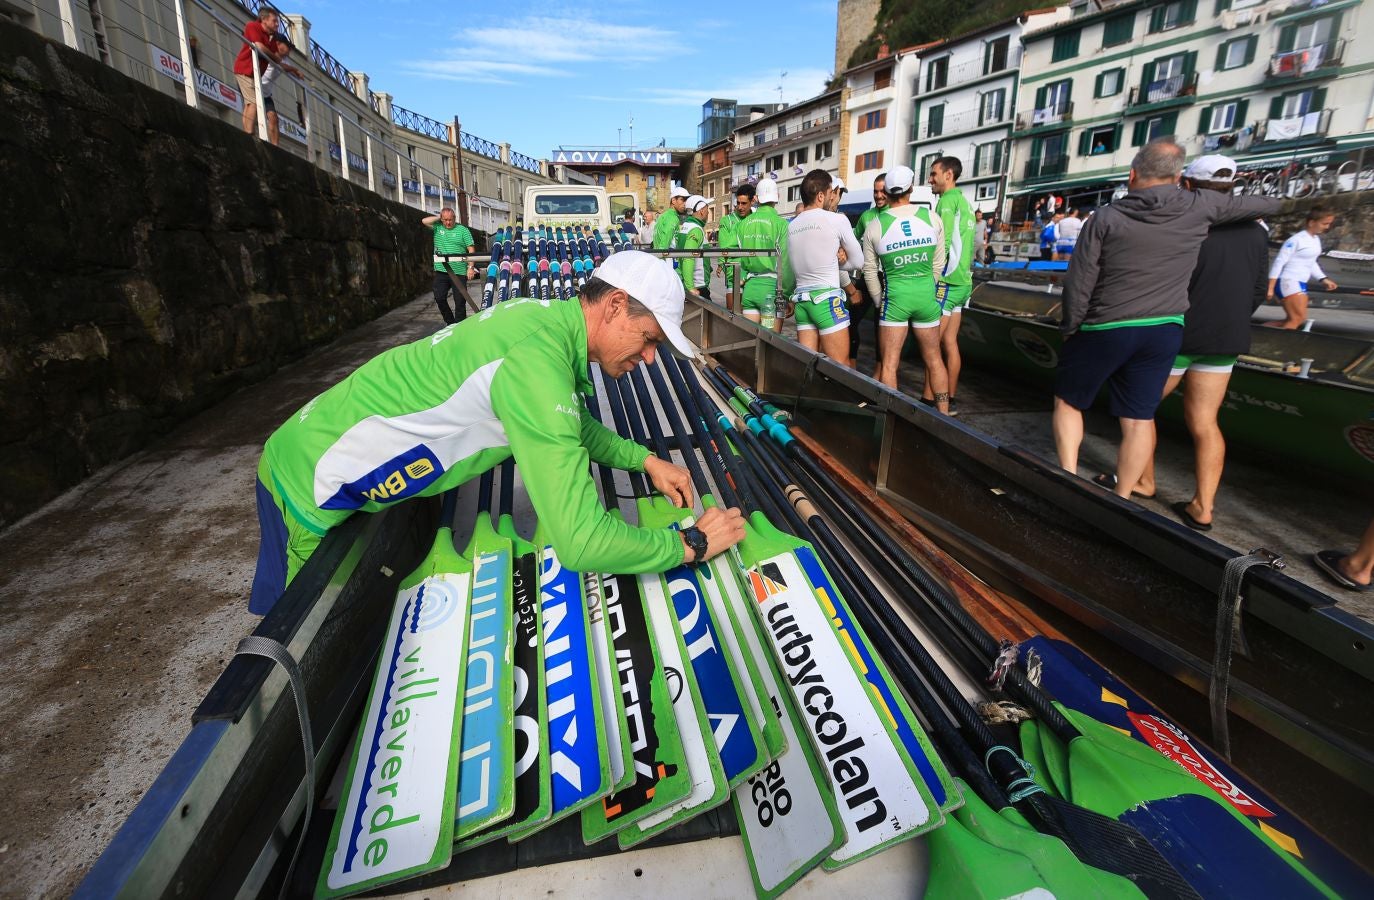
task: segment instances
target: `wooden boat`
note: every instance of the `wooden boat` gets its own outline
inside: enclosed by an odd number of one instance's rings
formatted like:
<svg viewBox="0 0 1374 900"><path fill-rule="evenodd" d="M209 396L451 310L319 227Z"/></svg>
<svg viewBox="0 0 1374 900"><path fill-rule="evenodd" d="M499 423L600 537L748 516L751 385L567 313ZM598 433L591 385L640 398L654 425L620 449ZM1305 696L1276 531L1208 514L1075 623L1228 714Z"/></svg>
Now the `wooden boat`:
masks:
<svg viewBox="0 0 1374 900"><path fill-rule="evenodd" d="M1374 742L1369 735L1374 628L1338 610L1329 599L1263 565L1248 572L1241 608L1217 601L1229 549L1062 473L1015 447L999 443L709 303L698 301L685 330L711 356L790 412L800 437L984 628L1042 656L1045 683L1061 703L1164 753L1217 791L1281 851L1261 861L1199 834L1195 849L1215 862L1215 876L1239 894L1279 896L1296 858L1339 895L1367 895L1374 883L1356 860L1374 860L1367 810L1374 791ZM238 656L196 710L192 731L81 886L77 896L250 896L276 892L301 823L306 791L295 705L285 678L265 660ZM316 743L320 793L346 750L369 685L378 645L399 577L422 557L434 534L437 505L416 500L375 516L358 516L334 531L257 632L283 643L300 663ZM418 890L470 879L500 877L473 887L517 892L572 877L635 896L708 884L708 892L738 896L751 890L732 843L704 839L734 835L739 827L727 809L692 820L659 840L687 847L637 851L634 866L597 863L604 845L582 846L580 834L556 829L514 845L488 845L455 858L452 866L396 888ZM910 843L827 878L817 888L878 895L919 893L927 871L919 847ZM1222 708L1236 735L1229 761L1205 746L1206 702L1219 613L1234 612L1246 651L1234 660ZM329 804L319 806L290 895L309 893L324 850ZM712 877L713 864L742 873ZM915 609L901 613L919 630Z"/></svg>

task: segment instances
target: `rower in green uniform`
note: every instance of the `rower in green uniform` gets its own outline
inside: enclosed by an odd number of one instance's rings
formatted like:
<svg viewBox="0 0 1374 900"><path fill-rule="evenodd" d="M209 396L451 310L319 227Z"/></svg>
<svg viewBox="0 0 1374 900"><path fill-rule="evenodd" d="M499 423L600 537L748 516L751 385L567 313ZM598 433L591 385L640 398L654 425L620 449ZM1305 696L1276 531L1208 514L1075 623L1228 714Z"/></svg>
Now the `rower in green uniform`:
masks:
<svg viewBox="0 0 1374 900"><path fill-rule="evenodd" d="M658 250L671 248L682 223L682 219L685 211L685 202L690 193L681 186L674 186L670 195L670 207L659 216L655 224L652 245L652 249Z"/></svg>
<svg viewBox="0 0 1374 900"><path fill-rule="evenodd" d="M936 289L942 312L939 334L940 351L948 375L949 415L957 415L957 388L961 365L961 357L958 345L958 334L962 319L962 311L971 294L975 223L975 215L966 195L956 184L962 173L962 162L954 156L941 156L932 163L928 183L938 198L936 209L944 230L946 257L943 272L937 280ZM922 398L929 402L934 400L931 380L927 379Z"/></svg>
<svg viewBox="0 0 1374 900"><path fill-rule="evenodd" d="M680 506L692 500L689 472L608 431L585 408L583 396L592 390L587 365L593 361L614 378L653 358L662 341L686 355L694 349L680 330L684 299L681 283L667 263L641 251L623 250L606 259L582 288L579 303L518 297L412 343L385 351L306 404L268 438L258 469L257 500L262 539L249 610L261 614L268 612L329 530L358 511L374 512L413 497L432 496L464 483L514 456L531 501L562 563L573 570L624 573L658 572L722 552L744 537L740 512L708 510L696 523L701 535L634 527L607 513L598 500L588 461L648 474L657 489Z"/></svg>
<svg viewBox="0 0 1374 900"><path fill-rule="evenodd" d="M872 296L881 298L879 317L879 380L896 390L900 357L909 329L915 332L936 406L941 412L948 413L948 381L939 346L939 327L943 314L936 296L936 275L944 270L945 259L944 232L940 219L929 210L911 205L910 195L915 179L911 168L899 165L887 172L884 186L889 205L870 221L862 237L865 281ZM880 269L886 275L885 289L878 280Z"/></svg>
<svg viewBox="0 0 1374 900"><path fill-rule="evenodd" d="M772 250L776 255L743 257L740 261L743 274L742 309L744 316L770 330L780 331L785 312L778 309L779 273L789 271L787 240L789 224L777 214L775 207L779 197L776 181L766 177L757 184L756 195L759 204L757 210L742 222L737 232L740 249Z"/></svg>
<svg viewBox="0 0 1374 900"><path fill-rule="evenodd" d="M742 223L752 212L756 191L754 185L745 182L736 188L734 194L734 208L722 218L719 228L718 243L721 249L734 249L739 247L738 230ZM727 294L734 291L736 267L731 260L722 260L721 266L727 286Z"/></svg>
<svg viewBox="0 0 1374 900"><path fill-rule="evenodd" d="M866 283L857 272L846 290L850 317L849 340L849 357L852 364L857 365L860 343L860 325L871 312L876 319L876 306L880 297L868 295ZM873 205L861 213L853 230L856 238L861 241L867 226L888 203L884 189L884 175L880 174L873 181ZM875 358L878 352L877 328L875 324ZM875 371L875 379L881 374Z"/></svg>
<svg viewBox="0 0 1374 900"><path fill-rule="evenodd" d="M685 202L686 215L674 243L674 249L692 250L701 248L705 242L705 220L707 213L708 201L700 195L690 195ZM703 259L683 258L678 261L678 271L685 291L694 292L708 300L710 299L708 280L710 269L709 264Z"/></svg>

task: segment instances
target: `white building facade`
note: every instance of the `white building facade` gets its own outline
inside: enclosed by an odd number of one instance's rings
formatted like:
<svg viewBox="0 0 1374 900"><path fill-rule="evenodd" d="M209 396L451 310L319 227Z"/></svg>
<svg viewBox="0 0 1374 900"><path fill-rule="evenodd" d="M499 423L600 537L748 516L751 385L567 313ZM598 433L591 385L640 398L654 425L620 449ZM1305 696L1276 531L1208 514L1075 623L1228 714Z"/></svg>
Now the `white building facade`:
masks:
<svg viewBox="0 0 1374 900"><path fill-rule="evenodd" d="M790 214L800 199L800 183L806 172L817 168L839 175L839 149L842 90L836 89L769 114L756 117L734 131L734 148L730 156L733 184L755 183L764 178L772 178L778 182L780 200L777 209L782 214Z"/></svg>

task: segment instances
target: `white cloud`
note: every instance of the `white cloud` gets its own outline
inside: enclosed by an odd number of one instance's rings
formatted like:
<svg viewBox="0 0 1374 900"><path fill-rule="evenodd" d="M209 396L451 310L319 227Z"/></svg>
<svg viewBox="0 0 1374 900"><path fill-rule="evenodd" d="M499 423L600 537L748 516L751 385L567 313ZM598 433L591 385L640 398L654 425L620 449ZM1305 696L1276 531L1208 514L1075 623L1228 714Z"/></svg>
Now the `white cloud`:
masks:
<svg viewBox="0 0 1374 900"><path fill-rule="evenodd" d="M710 98L732 98L744 103L777 102L778 88L781 83L785 102L793 103L813 97L822 91L831 73L817 68L788 69L786 78L779 78L779 73L746 75L724 82L702 82L685 86L651 87L639 87L618 98L602 96L587 96L582 99L604 101L616 99L670 106L689 106L698 108Z"/></svg>

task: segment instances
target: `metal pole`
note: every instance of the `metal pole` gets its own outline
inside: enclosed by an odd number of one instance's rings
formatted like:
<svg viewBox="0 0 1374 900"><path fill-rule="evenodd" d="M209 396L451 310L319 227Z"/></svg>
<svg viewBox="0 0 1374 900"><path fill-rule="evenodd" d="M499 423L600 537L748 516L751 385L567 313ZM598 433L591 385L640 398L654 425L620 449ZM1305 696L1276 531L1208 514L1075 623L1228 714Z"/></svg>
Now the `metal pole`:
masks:
<svg viewBox="0 0 1374 900"><path fill-rule="evenodd" d="M340 113L337 117L339 129L339 138L341 165L341 176L346 181L351 181L348 170L348 153L346 139L345 125L343 117Z"/></svg>
<svg viewBox="0 0 1374 900"><path fill-rule="evenodd" d="M312 116L309 109L310 105L310 95L307 87L307 92L301 105L301 109L306 140L306 150L307 160L313 162L315 161L313 142Z"/></svg>
<svg viewBox="0 0 1374 900"><path fill-rule="evenodd" d="M368 183L369 190L375 193L376 189L375 168L373 162L372 142L370 133L365 133L364 137L367 167Z"/></svg>
<svg viewBox="0 0 1374 900"><path fill-rule="evenodd" d="M257 131L261 140L268 140L268 134L262 89L261 74L258 64L259 59L261 55L257 48L250 45L252 55L253 75L255 99L255 113L257 121Z"/></svg>
<svg viewBox="0 0 1374 900"><path fill-rule="evenodd" d="M396 178L397 202L404 204L404 193L403 178L401 164L401 157L398 151L396 154Z"/></svg>
<svg viewBox="0 0 1374 900"><path fill-rule="evenodd" d="M194 81L195 67L189 44L185 10L182 0L174 0L174 8L176 16L179 45L181 57L183 61L184 87L187 104L194 109L199 109L198 97ZM70 7L70 0L61 0L64 7Z"/></svg>
<svg viewBox="0 0 1374 900"><path fill-rule="evenodd" d="M71 0L59 0L59 10L64 44L74 49L79 49L79 45L75 22L75 14ZM183 45L183 54L185 57L186 51Z"/></svg>
<svg viewBox="0 0 1374 900"><path fill-rule="evenodd" d="M422 210L427 209L426 203L425 186L425 181L423 175L423 168L416 162L416 167L419 185L419 196L420 200L418 208Z"/></svg>

